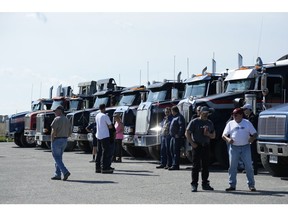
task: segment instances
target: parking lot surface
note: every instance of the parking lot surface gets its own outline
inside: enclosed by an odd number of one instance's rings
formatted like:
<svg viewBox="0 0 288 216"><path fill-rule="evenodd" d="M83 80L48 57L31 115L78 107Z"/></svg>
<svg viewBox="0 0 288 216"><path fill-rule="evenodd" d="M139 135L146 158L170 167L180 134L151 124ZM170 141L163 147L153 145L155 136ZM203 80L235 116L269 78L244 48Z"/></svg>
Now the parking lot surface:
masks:
<svg viewBox="0 0 288 216"><path fill-rule="evenodd" d="M19 148L13 143L0 143L0 203L3 204L287 204L288 200L288 182L271 176L262 168L259 174L255 177L257 192L250 192L247 187L245 174L240 173L237 175L238 183L236 192L224 192L228 185L228 176L227 171L215 166L211 166L210 181L215 190L213 191L203 191L200 186L198 193L192 193L190 184L191 180L191 164L182 164L180 171L170 171L162 169L156 169L158 162L153 160L145 159L137 159L130 157L124 157L123 163L113 163L112 165L115 169L114 174L107 174L95 173L95 163L89 163L91 156L80 151L64 152L64 162L71 173L71 175L67 181L54 181L50 179L53 175L54 169L54 162L50 150L38 148Z"/></svg>

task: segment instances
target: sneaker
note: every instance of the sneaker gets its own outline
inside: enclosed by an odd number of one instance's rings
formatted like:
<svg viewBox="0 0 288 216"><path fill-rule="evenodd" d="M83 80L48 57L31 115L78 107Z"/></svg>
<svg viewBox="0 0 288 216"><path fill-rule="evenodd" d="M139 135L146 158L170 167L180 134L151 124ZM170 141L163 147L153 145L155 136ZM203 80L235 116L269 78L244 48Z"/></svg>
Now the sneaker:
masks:
<svg viewBox="0 0 288 216"><path fill-rule="evenodd" d="M230 186L230 187L225 189L225 191L229 192L230 191L235 191L237 189L234 187Z"/></svg>
<svg viewBox="0 0 288 216"><path fill-rule="evenodd" d="M192 185L192 189L191 192L197 192L197 185Z"/></svg>
<svg viewBox="0 0 288 216"><path fill-rule="evenodd" d="M95 159L92 159L92 160L88 162L93 163L95 162Z"/></svg>
<svg viewBox="0 0 288 216"><path fill-rule="evenodd" d="M63 181L66 181L71 174L69 171L64 175Z"/></svg>
<svg viewBox="0 0 288 216"><path fill-rule="evenodd" d="M155 167L158 169L161 169L166 167L164 165L160 165Z"/></svg>
<svg viewBox="0 0 288 216"><path fill-rule="evenodd" d="M61 177L59 176L55 176L50 179L52 180L61 180Z"/></svg>
<svg viewBox="0 0 288 216"><path fill-rule="evenodd" d="M211 191L215 189L208 184L204 184L203 186L202 184L202 189L205 190L211 190Z"/></svg>
<svg viewBox="0 0 288 216"><path fill-rule="evenodd" d="M250 186L249 189L251 192L255 192L256 190L257 189L253 186Z"/></svg>

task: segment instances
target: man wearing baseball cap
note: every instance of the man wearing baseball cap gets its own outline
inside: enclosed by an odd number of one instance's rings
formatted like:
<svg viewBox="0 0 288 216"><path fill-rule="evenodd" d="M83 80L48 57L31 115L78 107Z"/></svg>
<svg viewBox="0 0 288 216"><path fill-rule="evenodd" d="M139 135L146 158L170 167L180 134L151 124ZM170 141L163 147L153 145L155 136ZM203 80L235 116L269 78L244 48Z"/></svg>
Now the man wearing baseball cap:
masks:
<svg viewBox="0 0 288 216"><path fill-rule="evenodd" d="M248 182L248 187L250 191L256 191L255 186L254 174L253 169L251 155L251 148L250 146L253 141L256 140L257 135L257 131L249 120L243 118L244 113L242 108L235 108L232 113L234 119L228 122L223 132L222 137L228 145L229 155L229 167L228 171L229 175L229 183L230 187L225 190L228 191L235 191L236 187L237 179L236 179L239 160L241 158L244 164L246 171L246 175Z"/></svg>
<svg viewBox="0 0 288 216"><path fill-rule="evenodd" d="M200 116L191 120L188 125L186 129L185 135L188 141L192 146L192 172L191 174L192 180L191 184L192 188L192 192L197 192L198 187L199 173L201 169L202 183L202 190L214 190L214 188L210 186L210 181L208 180L209 176L209 168L208 170L210 159L210 139L214 139L216 135L213 122L207 118L210 111L207 106L203 106L200 110Z"/></svg>
<svg viewBox="0 0 288 216"><path fill-rule="evenodd" d="M257 116L253 113L252 106L249 104L245 104L242 108L244 113L246 117L252 124L257 131L258 125L258 116ZM251 145L251 150L253 165L254 171L254 175L257 175L258 173L258 166L257 161L258 163L259 154L257 152L257 146L256 139Z"/></svg>
<svg viewBox="0 0 288 216"><path fill-rule="evenodd" d="M61 172L63 175L63 181L66 181L70 175L70 173L63 163L62 159L64 151L67 145L67 139L71 134L72 131L70 122L64 114L64 107L60 105L60 106L53 110L56 116L51 124L52 131L51 132L51 145L52 155L55 161L55 169L56 167L55 175L50 179L55 180L61 180Z"/></svg>

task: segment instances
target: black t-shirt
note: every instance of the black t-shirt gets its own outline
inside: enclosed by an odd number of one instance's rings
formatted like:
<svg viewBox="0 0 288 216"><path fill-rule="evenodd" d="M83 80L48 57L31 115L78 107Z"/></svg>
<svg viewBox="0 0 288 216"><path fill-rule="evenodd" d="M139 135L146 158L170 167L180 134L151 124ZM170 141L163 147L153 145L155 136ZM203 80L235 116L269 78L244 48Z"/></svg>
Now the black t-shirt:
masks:
<svg viewBox="0 0 288 216"><path fill-rule="evenodd" d="M188 123L187 130L191 132L191 136L194 141L196 144L200 144L204 146L209 144L210 143L210 139L209 137L204 135L204 127L207 126L210 133L213 133L215 129L214 130L214 125L212 121L208 119L207 120L203 120L199 118L196 118L192 120Z"/></svg>

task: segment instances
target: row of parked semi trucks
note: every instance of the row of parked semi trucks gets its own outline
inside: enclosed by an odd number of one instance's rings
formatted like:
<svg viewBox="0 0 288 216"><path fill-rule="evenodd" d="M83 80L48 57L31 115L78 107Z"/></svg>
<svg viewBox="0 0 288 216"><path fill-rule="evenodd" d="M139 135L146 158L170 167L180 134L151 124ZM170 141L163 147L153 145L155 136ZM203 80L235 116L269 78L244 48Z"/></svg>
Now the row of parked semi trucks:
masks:
<svg viewBox="0 0 288 216"><path fill-rule="evenodd" d="M82 151L91 152L92 135L85 130L86 126L94 121L100 104L106 104L106 111L112 120L114 112L120 114L124 125L124 132L123 147L130 156L139 157L151 156L155 159L160 159L160 145L159 124L164 116L164 108L177 105L188 124L197 106L207 106L215 110L210 114L210 118L214 123L216 130L216 137L211 144L211 162L217 162L226 167L228 163L228 158L226 144L221 138L224 127L234 108L242 106L246 103L252 104L254 113L259 114L258 137L257 147L264 167L274 176L288 176L288 105L285 104L288 96L286 87L288 83L288 54L271 63L263 64L261 58L257 58L256 64L252 66L243 66L240 54L238 68L220 73L215 71L209 72L204 69L200 75L194 75L188 79L181 81L181 71L176 80L165 80L161 82L155 82L146 86L121 87L116 84L115 80L111 78L94 81L79 83L79 93L74 95L71 88L59 86L57 90L57 96L52 99L52 86L50 90L50 98L38 100L32 103L32 110L11 115L7 122L7 135L13 138L16 145L23 147L39 145L46 148L50 146L51 123L55 117L52 110L60 104L64 106L66 115L70 120L72 125L72 134L68 140L67 151L73 150L77 144ZM191 161L191 146L186 142L181 151L181 157ZM214 64L211 68L216 68Z"/></svg>

